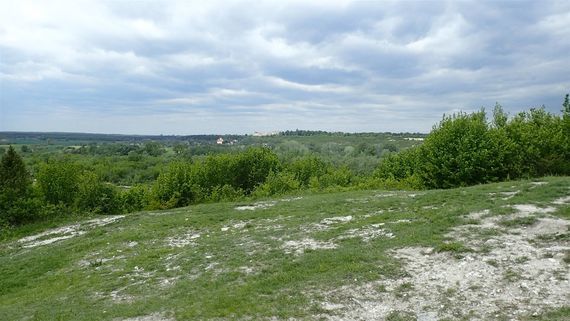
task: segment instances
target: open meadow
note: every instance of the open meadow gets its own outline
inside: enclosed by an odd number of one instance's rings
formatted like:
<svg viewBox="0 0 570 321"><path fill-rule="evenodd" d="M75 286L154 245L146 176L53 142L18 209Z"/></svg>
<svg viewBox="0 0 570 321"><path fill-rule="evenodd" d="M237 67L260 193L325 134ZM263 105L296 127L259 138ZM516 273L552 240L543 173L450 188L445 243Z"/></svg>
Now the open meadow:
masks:
<svg viewBox="0 0 570 321"><path fill-rule="evenodd" d="M445 190L413 191L387 191L377 190L320 194L293 195L248 202L226 202L159 211L148 211L116 216L98 216L14 235L0 244L0 320L122 320L126 321L227 320L568 320L570 287L570 177L548 177L543 179L516 181Z"/></svg>

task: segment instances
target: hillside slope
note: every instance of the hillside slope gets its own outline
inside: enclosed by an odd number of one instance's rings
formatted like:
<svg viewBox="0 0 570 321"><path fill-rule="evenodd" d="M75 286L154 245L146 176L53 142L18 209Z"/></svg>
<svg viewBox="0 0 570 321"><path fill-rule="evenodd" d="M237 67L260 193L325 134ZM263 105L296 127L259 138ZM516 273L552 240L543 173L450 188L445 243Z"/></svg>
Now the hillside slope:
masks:
<svg viewBox="0 0 570 321"><path fill-rule="evenodd" d="M509 182L456 189L415 192L364 191L282 198L247 204L223 203L198 205L169 211L136 213L124 216L108 216L64 226L20 239L0 243L0 320L170 320L526 320L568 320L570 296L570 177L560 177L531 181Z"/></svg>

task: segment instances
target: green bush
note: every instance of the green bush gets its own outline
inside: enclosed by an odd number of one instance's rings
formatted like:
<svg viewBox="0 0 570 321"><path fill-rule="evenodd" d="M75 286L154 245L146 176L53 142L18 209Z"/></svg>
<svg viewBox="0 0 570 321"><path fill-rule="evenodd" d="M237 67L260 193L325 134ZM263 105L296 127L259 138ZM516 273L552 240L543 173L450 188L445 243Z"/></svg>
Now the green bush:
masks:
<svg viewBox="0 0 570 321"><path fill-rule="evenodd" d="M373 177L383 180L403 180L420 172L421 168L420 155L421 148L411 148L396 154L391 154L381 161L379 165L373 174Z"/></svg>
<svg viewBox="0 0 570 321"><path fill-rule="evenodd" d="M430 188L446 188L472 185L489 181L495 174L491 171L496 151L492 147L484 110L470 114L461 113L446 117L430 133L421 147L420 156L421 169L420 174L425 185Z"/></svg>
<svg viewBox="0 0 570 321"><path fill-rule="evenodd" d="M261 197L265 197L273 195L278 195L297 190L301 189L301 184L296 179L293 173L283 171L278 173L270 172L266 180L262 185L258 186L254 192L254 195Z"/></svg>
<svg viewBox="0 0 570 321"><path fill-rule="evenodd" d="M136 185L120 193L120 201L122 212L128 213L133 212L140 211L149 207L151 196L151 190L145 185Z"/></svg>
<svg viewBox="0 0 570 321"><path fill-rule="evenodd" d="M311 177L319 177L325 174L329 170L330 165L326 163L319 158L315 156L309 156L298 159L287 166L286 170L293 173L295 179L304 187L308 187L311 179Z"/></svg>
<svg viewBox="0 0 570 321"><path fill-rule="evenodd" d="M191 163L178 161L171 163L167 170L161 173L154 184L152 193L153 199L151 207L158 208L167 208L182 207L197 202L203 198L203 193L201 188L197 183L198 175L198 168Z"/></svg>
<svg viewBox="0 0 570 321"><path fill-rule="evenodd" d="M244 194L243 190L234 187L226 184L227 185L219 186L215 187L210 193L208 199L215 202L222 201L235 201L243 198Z"/></svg>
<svg viewBox="0 0 570 321"><path fill-rule="evenodd" d="M9 204L9 206L1 206L0 210L2 214L0 217L0 222L4 222L10 225L19 225L36 221L51 216L49 211L46 210L50 209L44 204L40 198L30 197L32 196L6 199L5 194L0 194L0 202L3 204Z"/></svg>
<svg viewBox="0 0 570 321"><path fill-rule="evenodd" d="M94 173L86 172L81 175L76 196L76 206L79 211L87 211L99 214L115 214L121 211L120 199L116 187L112 185L102 182Z"/></svg>
<svg viewBox="0 0 570 321"><path fill-rule="evenodd" d="M61 203L67 206L73 205L78 189L79 185L80 167L70 162L64 161L54 161L56 162L45 163L40 166L36 177L39 190L44 199L50 204L57 205Z"/></svg>
<svg viewBox="0 0 570 321"><path fill-rule="evenodd" d="M263 184L271 172L278 171L281 169L281 164L276 154L272 152L269 148L248 148L245 152L238 154L233 171L232 175L234 178L234 187L241 189L247 194L251 193L259 185Z"/></svg>
<svg viewBox="0 0 570 321"><path fill-rule="evenodd" d="M336 169L331 168L325 173L319 177L315 176L311 179L310 183L311 189L325 189L331 187L346 187L350 185L353 178L352 172L346 167L341 167Z"/></svg>
<svg viewBox="0 0 570 321"><path fill-rule="evenodd" d="M484 111L468 114L462 113L446 116L428 135L423 145L389 156L379 164L373 175L377 183L396 186L401 182L407 186L434 188L449 188L512 179L534 177L548 175L570 175L570 137L565 133L570 133L570 123L564 120L570 118L570 104L564 110L562 117L546 112L544 108L535 109L520 113L511 119L503 111L500 105L496 105L492 120L489 124Z"/></svg>
<svg viewBox="0 0 570 321"><path fill-rule="evenodd" d="M543 107L539 109L532 109L528 112L519 113L509 122L505 128L507 135L513 141L516 152L516 158L513 159L518 176L534 177L555 174L569 174L569 167L570 159L567 151L569 147L567 145L568 141L564 134L564 124L563 119L545 111Z"/></svg>

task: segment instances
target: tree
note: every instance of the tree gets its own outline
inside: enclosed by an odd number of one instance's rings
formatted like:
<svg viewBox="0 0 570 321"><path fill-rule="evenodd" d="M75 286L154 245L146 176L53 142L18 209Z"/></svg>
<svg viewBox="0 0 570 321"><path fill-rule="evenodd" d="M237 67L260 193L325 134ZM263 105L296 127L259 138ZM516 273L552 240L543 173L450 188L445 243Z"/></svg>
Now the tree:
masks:
<svg viewBox="0 0 570 321"><path fill-rule="evenodd" d="M22 159L16 152L11 145L6 153L5 153L0 161L0 225L4 222L11 224L18 224L35 217L38 211L39 204L33 199L28 197L31 185L31 180L24 163Z"/></svg>
<svg viewBox="0 0 570 321"><path fill-rule="evenodd" d="M26 193L31 184L30 176L21 157L17 153L11 145L7 151L3 156L0 162L0 190L4 191L6 190L10 190L17 195L22 195Z"/></svg>
<svg viewBox="0 0 570 321"><path fill-rule="evenodd" d="M165 152L162 145L159 143L154 141L150 141L145 143L143 149L148 155L153 156L159 156L163 154Z"/></svg>
<svg viewBox="0 0 570 321"><path fill-rule="evenodd" d="M177 161L170 164L166 171L161 173L154 184L152 193L155 203L152 207L159 208L170 208L186 206L196 202L202 197L201 187L196 183L197 177L197 173L198 167L188 162Z"/></svg>
<svg viewBox="0 0 570 321"><path fill-rule="evenodd" d="M564 103L562 103L562 118L564 129L564 135L566 139L567 144L568 143L570 139L570 98L568 94L567 93L565 98L564 96ZM569 148L570 150L570 144L569 144L565 146Z"/></svg>
<svg viewBox="0 0 570 321"><path fill-rule="evenodd" d="M115 187L101 181L97 175L91 172L86 172L80 177L76 200L76 205L78 209L101 214L115 214L119 212L120 208L120 201Z"/></svg>
<svg viewBox="0 0 570 321"><path fill-rule="evenodd" d="M502 106L497 102L494 108L493 115L493 124L495 128L502 128L506 126L508 120L508 116L503 110Z"/></svg>
<svg viewBox="0 0 570 321"><path fill-rule="evenodd" d="M72 163L63 161L58 161L56 162L47 163L40 166L37 176L38 187L45 200L49 203L56 205L61 203L68 206L73 205L75 197L77 193L79 185L79 177L80 171L78 166Z"/></svg>
<svg viewBox="0 0 570 321"><path fill-rule="evenodd" d="M434 128L421 146L420 161L422 165L421 176L427 188L448 188L460 186L467 186L494 180L496 173L491 169L496 167L493 155L496 154L491 143L484 110L471 114L461 113L446 117Z"/></svg>

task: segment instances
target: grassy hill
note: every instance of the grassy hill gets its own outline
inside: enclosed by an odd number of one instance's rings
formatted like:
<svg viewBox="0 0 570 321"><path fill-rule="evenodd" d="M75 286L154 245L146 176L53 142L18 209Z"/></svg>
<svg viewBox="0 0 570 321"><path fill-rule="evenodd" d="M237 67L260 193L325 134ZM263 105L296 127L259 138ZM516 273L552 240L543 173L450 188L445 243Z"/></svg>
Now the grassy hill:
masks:
<svg viewBox="0 0 570 321"><path fill-rule="evenodd" d="M247 203L222 203L198 205L169 211L143 212L121 216L103 216L5 240L0 243L0 320L170 320L526 320L570 320L570 282L570 177L552 177L534 181L509 182L456 189L414 192L392 191L366 191L294 196Z"/></svg>

